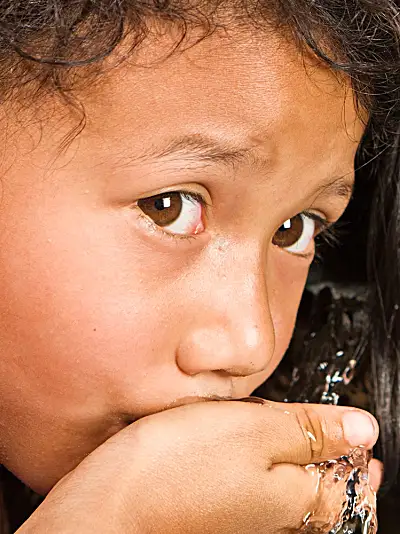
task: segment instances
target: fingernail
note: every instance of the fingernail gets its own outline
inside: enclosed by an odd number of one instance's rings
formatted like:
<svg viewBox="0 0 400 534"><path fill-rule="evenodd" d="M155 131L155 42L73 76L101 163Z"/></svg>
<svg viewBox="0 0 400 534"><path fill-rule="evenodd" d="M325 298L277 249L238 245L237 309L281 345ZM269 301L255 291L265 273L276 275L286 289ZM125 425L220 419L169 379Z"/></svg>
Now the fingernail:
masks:
<svg viewBox="0 0 400 534"><path fill-rule="evenodd" d="M355 447L362 445L370 448L375 444L378 432L375 424L372 418L368 414L358 411L349 411L344 414L342 422L343 422L344 435L350 446Z"/></svg>

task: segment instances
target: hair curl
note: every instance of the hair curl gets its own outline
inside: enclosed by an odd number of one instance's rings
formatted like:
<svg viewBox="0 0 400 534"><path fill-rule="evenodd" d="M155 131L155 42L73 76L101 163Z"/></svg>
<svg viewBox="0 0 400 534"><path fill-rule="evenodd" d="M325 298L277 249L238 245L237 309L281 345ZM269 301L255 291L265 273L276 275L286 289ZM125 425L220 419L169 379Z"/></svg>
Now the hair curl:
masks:
<svg viewBox="0 0 400 534"><path fill-rule="evenodd" d="M113 53L129 34L132 52L149 34L152 21L174 24L181 33L175 48L181 46L191 28L202 28L204 38L226 21L235 21L239 27L252 25L261 30L268 25L279 31L290 33L300 47L309 48L335 71L345 73L350 78L359 102L369 113L374 142L384 140L398 127L394 122L399 99L400 39L399 0L148 0L7 0L0 3L0 87L2 98L28 84L63 91L71 89L76 69L99 63Z"/></svg>

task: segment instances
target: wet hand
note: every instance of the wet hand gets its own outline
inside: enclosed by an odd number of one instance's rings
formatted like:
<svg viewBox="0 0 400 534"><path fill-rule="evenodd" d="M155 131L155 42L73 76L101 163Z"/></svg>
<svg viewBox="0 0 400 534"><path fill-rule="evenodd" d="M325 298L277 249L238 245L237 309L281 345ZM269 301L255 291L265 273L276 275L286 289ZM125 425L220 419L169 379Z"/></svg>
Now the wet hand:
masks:
<svg viewBox="0 0 400 534"><path fill-rule="evenodd" d="M264 405L242 402L211 401L174 408L139 420L114 436L91 454L53 489L40 507L18 532L22 534L47 532L68 533L128 533L257 534L289 533L299 529L306 514L314 508L316 496L315 480L302 466L346 455L353 446L364 445L371 449L378 436L378 423L367 413L342 407L302 404L286 405L271 403Z"/></svg>
<svg viewBox="0 0 400 534"><path fill-rule="evenodd" d="M369 480L371 485L375 492L378 492L383 480L384 471L382 462L376 459L372 459L369 463L368 468L369 466Z"/></svg>

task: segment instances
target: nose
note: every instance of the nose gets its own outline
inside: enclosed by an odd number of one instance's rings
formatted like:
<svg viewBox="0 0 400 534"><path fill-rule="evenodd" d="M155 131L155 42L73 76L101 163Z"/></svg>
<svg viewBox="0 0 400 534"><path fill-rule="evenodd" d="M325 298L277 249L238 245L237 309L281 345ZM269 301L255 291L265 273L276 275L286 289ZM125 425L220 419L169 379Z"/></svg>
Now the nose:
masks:
<svg viewBox="0 0 400 534"><path fill-rule="evenodd" d="M224 268L208 270L200 295L193 295L192 302L196 304L196 309L190 311L193 321L181 340L176 357L179 368L189 376L209 372L222 371L232 376L247 376L265 371L272 359L275 347L275 336L268 296L265 266L261 260L254 262L248 257L246 261L232 261Z"/></svg>

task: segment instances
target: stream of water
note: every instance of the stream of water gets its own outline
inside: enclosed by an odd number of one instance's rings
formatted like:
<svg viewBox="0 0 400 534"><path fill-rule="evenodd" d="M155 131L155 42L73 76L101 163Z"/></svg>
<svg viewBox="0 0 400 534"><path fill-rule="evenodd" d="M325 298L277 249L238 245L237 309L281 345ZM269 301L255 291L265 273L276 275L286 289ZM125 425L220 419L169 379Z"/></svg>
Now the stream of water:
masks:
<svg viewBox="0 0 400 534"><path fill-rule="evenodd" d="M376 495L369 483L368 474L368 463L371 457L371 453L361 446L352 450L349 455L338 459L316 465L312 464L306 468L317 478L317 485L321 503L329 502L329 509L322 505L313 512L305 516L303 532L309 534L377 534ZM340 396L336 391L338 386L347 386L353 378L357 360L350 360L346 365L321 363L317 370L325 373L325 386L319 401L324 404L338 404ZM336 355L335 362L340 362L343 354L340 350Z"/></svg>

